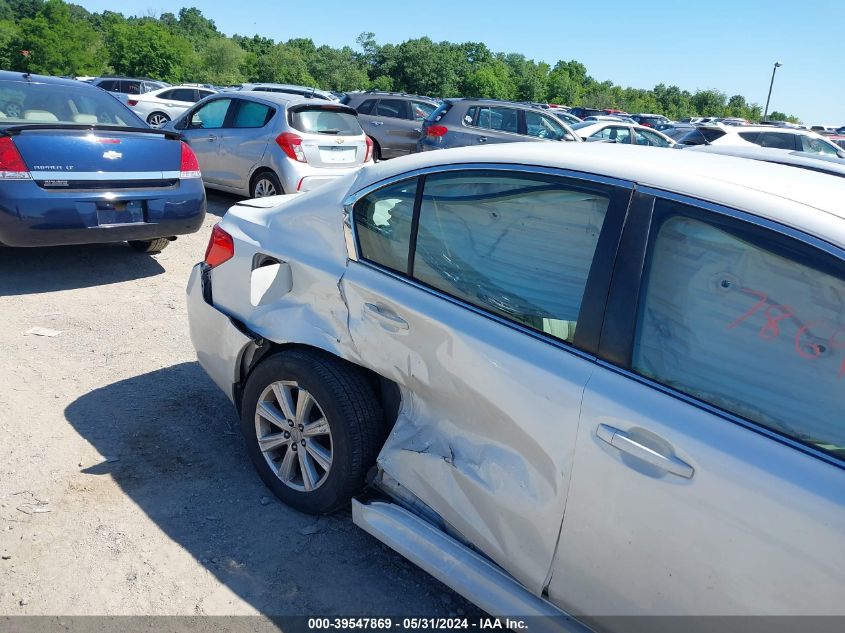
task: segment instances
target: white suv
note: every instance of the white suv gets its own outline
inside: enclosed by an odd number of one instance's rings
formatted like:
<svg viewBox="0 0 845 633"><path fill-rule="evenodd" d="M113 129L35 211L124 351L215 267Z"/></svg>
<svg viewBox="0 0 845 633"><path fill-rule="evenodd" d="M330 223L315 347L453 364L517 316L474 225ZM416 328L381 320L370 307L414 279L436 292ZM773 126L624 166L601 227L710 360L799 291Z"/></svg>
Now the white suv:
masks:
<svg viewBox="0 0 845 633"><path fill-rule="evenodd" d="M842 149L822 136L808 130L781 128L770 126L715 126L700 126L692 130L678 140L681 145L694 145L705 144L750 146L754 145L763 147L823 154L844 158L845 154Z"/></svg>
<svg viewBox="0 0 845 633"><path fill-rule="evenodd" d="M791 167L717 155L595 143L515 143L424 153L364 168L360 173L301 196L250 201L234 206L214 229L205 260L194 268L188 286L190 332L201 364L237 407L247 450L263 482L284 502L304 512L325 513L344 505L368 484L367 496L353 501L353 521L494 615L556 615L530 624L579 630L564 611L604 631L713 630L723 625L668 618L634 622L619 615L845 615L845 415L845 209L845 179Z"/></svg>

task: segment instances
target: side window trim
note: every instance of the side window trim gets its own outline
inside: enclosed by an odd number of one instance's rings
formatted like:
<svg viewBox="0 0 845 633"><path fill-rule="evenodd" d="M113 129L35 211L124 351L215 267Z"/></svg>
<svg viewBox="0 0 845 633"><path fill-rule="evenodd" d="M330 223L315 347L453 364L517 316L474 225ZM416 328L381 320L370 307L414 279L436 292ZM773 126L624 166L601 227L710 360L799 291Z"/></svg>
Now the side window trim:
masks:
<svg viewBox="0 0 845 633"><path fill-rule="evenodd" d="M344 203L344 230L349 260L373 267L425 291L447 299L451 302L530 334L536 338L551 341L552 337L497 315L431 287L413 278L413 264L415 255L420 213L426 176L451 172L487 170L515 173L542 173L570 181L574 184L607 186L609 202L604 221L592 261L578 316L579 325L572 344L556 341L564 348L583 352L594 358L597 354L605 308L623 228L632 198L633 183L613 178L554 168L529 168L520 165L500 164L458 164L417 170L396 176L374 184L348 196ZM397 272L362 257L353 213L355 204L367 195L402 181L410 180L416 176L417 180L410 238L408 263L405 272Z"/></svg>

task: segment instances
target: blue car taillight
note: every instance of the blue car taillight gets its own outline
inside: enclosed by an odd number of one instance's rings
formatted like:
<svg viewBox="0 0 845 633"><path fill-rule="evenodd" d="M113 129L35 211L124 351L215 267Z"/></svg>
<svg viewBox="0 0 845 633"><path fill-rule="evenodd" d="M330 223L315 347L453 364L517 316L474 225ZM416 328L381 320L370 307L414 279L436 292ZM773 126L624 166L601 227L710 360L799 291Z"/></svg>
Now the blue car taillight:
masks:
<svg viewBox="0 0 845 633"><path fill-rule="evenodd" d="M0 179L5 180L26 180L31 178L30 172L12 138L8 137L0 137Z"/></svg>

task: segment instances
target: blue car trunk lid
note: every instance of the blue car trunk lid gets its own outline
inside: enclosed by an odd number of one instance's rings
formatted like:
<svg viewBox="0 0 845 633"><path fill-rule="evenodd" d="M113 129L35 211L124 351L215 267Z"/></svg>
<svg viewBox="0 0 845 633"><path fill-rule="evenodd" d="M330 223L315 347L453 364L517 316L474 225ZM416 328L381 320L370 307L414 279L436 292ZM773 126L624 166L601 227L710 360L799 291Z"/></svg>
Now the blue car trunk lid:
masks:
<svg viewBox="0 0 845 633"><path fill-rule="evenodd" d="M14 135L14 143L30 171L33 180L45 188L110 188L172 186L179 178L181 155L181 143L177 138L150 132L142 129L129 131L90 129L85 130L77 129L44 128L24 130Z"/></svg>

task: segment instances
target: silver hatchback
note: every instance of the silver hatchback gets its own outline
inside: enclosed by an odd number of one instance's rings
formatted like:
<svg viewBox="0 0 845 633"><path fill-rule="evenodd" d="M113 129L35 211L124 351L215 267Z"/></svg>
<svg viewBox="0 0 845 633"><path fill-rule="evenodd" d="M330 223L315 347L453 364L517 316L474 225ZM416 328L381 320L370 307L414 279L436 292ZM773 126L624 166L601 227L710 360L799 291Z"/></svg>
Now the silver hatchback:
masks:
<svg viewBox="0 0 845 633"><path fill-rule="evenodd" d="M344 105L287 94L239 92L218 94L203 100L166 126L182 133L196 154L206 186L253 198L307 191L357 170L372 159L372 141L364 134L354 110Z"/></svg>

